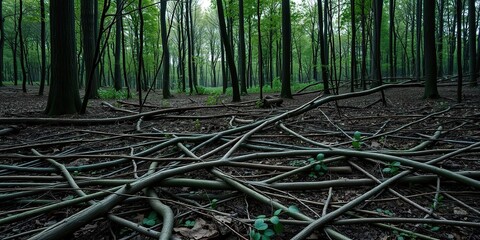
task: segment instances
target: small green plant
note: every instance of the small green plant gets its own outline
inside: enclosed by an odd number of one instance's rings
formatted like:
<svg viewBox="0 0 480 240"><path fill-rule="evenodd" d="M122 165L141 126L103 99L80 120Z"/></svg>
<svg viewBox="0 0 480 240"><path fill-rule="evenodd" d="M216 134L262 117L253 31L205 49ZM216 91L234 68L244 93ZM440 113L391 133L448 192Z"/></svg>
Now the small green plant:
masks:
<svg viewBox="0 0 480 240"><path fill-rule="evenodd" d="M169 108L171 106L169 101L164 99L165 100L161 100L161 104L162 108Z"/></svg>
<svg viewBox="0 0 480 240"><path fill-rule="evenodd" d="M218 199L212 199L210 203L210 207L215 210L217 207Z"/></svg>
<svg viewBox="0 0 480 240"><path fill-rule="evenodd" d="M400 169L401 163L396 161L389 163L389 165L381 171L383 171L384 173L393 174L397 174Z"/></svg>
<svg viewBox="0 0 480 240"><path fill-rule="evenodd" d="M149 213L148 217L144 218L142 222L144 225L149 226L154 226L158 221L157 213L154 211L153 211Z"/></svg>
<svg viewBox="0 0 480 240"><path fill-rule="evenodd" d="M97 90L98 94L101 99L126 99L128 94L129 93L125 90L116 91L114 88L102 88Z"/></svg>
<svg viewBox="0 0 480 240"><path fill-rule="evenodd" d="M199 119L196 119L194 122L194 127L197 132L201 130L201 123Z"/></svg>
<svg viewBox="0 0 480 240"><path fill-rule="evenodd" d="M263 103L262 99L258 99L260 100L257 100L255 104L256 108L262 108L264 103Z"/></svg>
<svg viewBox="0 0 480 240"><path fill-rule="evenodd" d="M195 224L196 223L195 220L186 220L184 224L183 224L185 227L192 228Z"/></svg>
<svg viewBox="0 0 480 240"><path fill-rule="evenodd" d="M312 170L309 175L311 177L316 178L320 176L323 176L328 170L328 169L327 165L323 162L324 158L324 154L320 153L316 156L316 159L311 158L307 160L312 166Z"/></svg>
<svg viewBox="0 0 480 240"><path fill-rule="evenodd" d="M435 196L434 201L431 206L431 208L435 210L439 208L440 205L444 198L441 194L439 194Z"/></svg>
<svg viewBox="0 0 480 240"><path fill-rule="evenodd" d="M214 93L208 96L206 101L206 105L217 105L220 101L220 97L221 97L220 93Z"/></svg>
<svg viewBox="0 0 480 240"><path fill-rule="evenodd" d="M406 238L413 239L413 240L416 239L416 235L410 234L404 232L400 232L396 230L395 231L394 229L393 234L396 235L396 240L405 240Z"/></svg>
<svg viewBox="0 0 480 240"><path fill-rule="evenodd" d="M283 225L280 222L279 216L283 213L281 209L277 209L269 219L264 215L259 215L254 223L254 228L249 235L251 239L256 240L270 240L273 236L278 235L282 233L284 229ZM294 213L298 213L299 211L297 207L293 205L288 207L288 212Z"/></svg>
<svg viewBox="0 0 480 240"><path fill-rule="evenodd" d="M387 209L388 210L384 210L380 208L378 208L377 207L376 212L389 216L394 216L395 214L391 211Z"/></svg>
<svg viewBox="0 0 480 240"><path fill-rule="evenodd" d="M358 150L361 148L362 140L361 142L362 135L361 137L361 132L357 131L354 134L353 141L352 139L352 144L353 148Z"/></svg>

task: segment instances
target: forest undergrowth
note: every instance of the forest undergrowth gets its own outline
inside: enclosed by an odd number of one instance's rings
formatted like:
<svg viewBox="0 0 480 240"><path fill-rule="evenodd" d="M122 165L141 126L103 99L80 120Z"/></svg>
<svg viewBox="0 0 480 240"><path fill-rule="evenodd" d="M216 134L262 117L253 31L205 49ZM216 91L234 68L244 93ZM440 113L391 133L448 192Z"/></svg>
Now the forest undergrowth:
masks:
<svg viewBox="0 0 480 240"><path fill-rule="evenodd" d="M21 93L20 89L12 87L1 88L0 131L0 237L4 239L196 239L480 239L480 125L480 95L477 89L464 89L464 103L456 103L455 86L439 86L441 100L421 100L423 89L417 84L387 85L370 90L324 96L321 91L306 92L285 100L281 106L259 108L256 93L244 97L242 103L229 103L230 97L218 95L216 101L209 100L209 96L188 96L177 94L173 99L161 99L159 93L154 92L140 114L134 100L91 100L87 114L52 118L42 114L47 98ZM380 89L385 90L386 106L381 103Z"/></svg>

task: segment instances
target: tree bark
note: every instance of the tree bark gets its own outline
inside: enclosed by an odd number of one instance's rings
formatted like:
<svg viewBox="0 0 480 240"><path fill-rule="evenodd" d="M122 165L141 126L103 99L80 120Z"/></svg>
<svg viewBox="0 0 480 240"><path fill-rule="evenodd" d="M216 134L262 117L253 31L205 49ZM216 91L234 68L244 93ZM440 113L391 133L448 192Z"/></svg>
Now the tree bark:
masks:
<svg viewBox="0 0 480 240"><path fill-rule="evenodd" d="M163 96L164 99L167 99L171 97L170 88L170 56L167 36L166 17L167 0L162 0L160 5L161 17L160 21L161 27L162 46L163 54L163 84L162 88Z"/></svg>
<svg viewBox="0 0 480 240"><path fill-rule="evenodd" d="M93 99L98 98L98 92L97 92L99 85L98 81L99 81L97 74L92 74L95 70L95 63L94 65L95 57L96 40L95 35L95 22L94 5L94 1L90 0L81 0L81 20L83 43L83 56L87 78L86 81L91 83L90 88L90 93L88 97L89 99ZM92 79L88 78L92 77Z"/></svg>
<svg viewBox="0 0 480 240"><path fill-rule="evenodd" d="M45 17L46 19L45 12L45 5L44 0L40 0L41 21L41 75L39 91L39 95L42 96L44 92L44 89L46 77L46 63L47 65L46 58L46 24Z"/></svg>
<svg viewBox="0 0 480 240"><path fill-rule="evenodd" d="M25 48L23 34L22 28L23 12L23 0L20 0L19 5L19 9L18 30L19 35L20 53L20 61L22 73L22 90L25 94L27 91L26 86L27 78L27 74L25 64L26 59L25 54Z"/></svg>
<svg viewBox="0 0 480 240"><path fill-rule="evenodd" d="M468 38L469 46L469 62L470 82L470 86L476 86L478 85L477 81L476 60L476 25L475 20L476 22L475 15L475 0L468 0L468 24L469 34Z"/></svg>
<svg viewBox="0 0 480 240"><path fill-rule="evenodd" d="M78 88L77 69L77 65L75 55L76 52L74 10L74 0L50 0L50 23L51 45L51 85L47 105L45 112L49 115L56 115L77 113L80 109L81 105Z"/></svg>
<svg viewBox="0 0 480 240"><path fill-rule="evenodd" d="M121 90L122 86L121 68L120 64L121 48L121 41L122 23L121 25L122 20L122 16L123 0L117 0L116 3L116 14L115 19L116 17L115 34L115 42L114 63L114 86L116 91L117 91Z"/></svg>
<svg viewBox="0 0 480 240"><path fill-rule="evenodd" d="M282 56L282 73L281 98L292 98L291 87L291 68L290 70L291 62L291 25L290 4L290 0L282 0L282 43L283 47Z"/></svg>
<svg viewBox="0 0 480 240"><path fill-rule="evenodd" d="M324 30L323 12L322 8L322 4L321 0L318 0L318 18L319 30L320 52L320 58L321 64L322 78L324 90L325 95L326 94L330 94L329 84L328 69L327 64L326 39L326 34Z"/></svg>
<svg viewBox="0 0 480 240"><path fill-rule="evenodd" d="M223 45L225 49L225 53L228 66L229 66L230 76L232 80L233 102L237 102L241 101L239 88L238 83L238 79L234 59L233 53L233 49L231 48L229 40L227 35L226 28L224 12L222 0L217 0L217 7L219 22L220 33Z"/></svg>
<svg viewBox="0 0 480 240"><path fill-rule="evenodd" d="M351 49L351 67L350 65L351 71L351 81L350 92L354 92L355 77L356 61L356 43L355 45L356 39L356 32L355 13L355 0L351 0L351 24L352 30Z"/></svg>
<svg viewBox="0 0 480 240"><path fill-rule="evenodd" d="M246 53L245 46L244 17L244 5L243 0L239 0L239 42L238 51L239 57L238 55L239 75L240 80L241 92L242 94L246 94L247 92L246 75Z"/></svg>
<svg viewBox="0 0 480 240"><path fill-rule="evenodd" d="M4 55L4 51L5 35L4 23L3 12L3 0L0 0L0 87L3 86L4 79L4 58L3 60Z"/></svg>
<svg viewBox="0 0 480 240"><path fill-rule="evenodd" d="M435 41L435 0L424 0L424 14L423 18L424 34L424 49L425 71L425 85L424 98L433 99L438 98L439 96L437 88L437 63Z"/></svg>
<svg viewBox="0 0 480 240"><path fill-rule="evenodd" d="M263 98L263 85L264 81L263 76L263 65L262 46L261 27L261 17L260 4L260 0L257 0L257 22L258 42L258 77L260 92L260 100L264 99Z"/></svg>
<svg viewBox="0 0 480 240"><path fill-rule="evenodd" d="M458 76L457 81L457 101L460 103L462 100L462 91L463 81L462 60L462 55L461 50L458 50L460 51L457 51L457 72ZM457 45L458 49L460 49L461 49L462 39L461 25L462 9L462 0L456 0L456 8L457 24L456 23L457 30Z"/></svg>
<svg viewBox="0 0 480 240"><path fill-rule="evenodd" d="M373 59L372 66L372 76L373 80L372 82L372 86L378 86L382 85L381 63L380 54L381 32L382 11L383 7L383 0L374 0L374 6L373 4L374 10L374 34L372 42L372 48L373 52L372 61Z"/></svg>

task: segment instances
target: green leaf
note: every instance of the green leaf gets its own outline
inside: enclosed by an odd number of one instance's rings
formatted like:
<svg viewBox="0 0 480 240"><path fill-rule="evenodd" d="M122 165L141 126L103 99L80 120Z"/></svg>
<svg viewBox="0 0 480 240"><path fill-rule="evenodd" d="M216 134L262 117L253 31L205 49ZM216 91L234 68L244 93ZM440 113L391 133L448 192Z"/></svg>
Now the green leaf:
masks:
<svg viewBox="0 0 480 240"><path fill-rule="evenodd" d="M277 216L281 214L282 210L283 209L279 209L274 212L274 216Z"/></svg>
<svg viewBox="0 0 480 240"><path fill-rule="evenodd" d="M319 153L316 157L316 158L318 161L322 161L324 158L324 154L323 153Z"/></svg>
<svg viewBox="0 0 480 240"><path fill-rule="evenodd" d="M273 228L276 234L279 234L283 232L284 228L282 224L277 224L273 226Z"/></svg>
<svg viewBox="0 0 480 240"><path fill-rule="evenodd" d="M311 165L312 164L316 162L313 158L309 158L308 161Z"/></svg>
<svg viewBox="0 0 480 240"><path fill-rule="evenodd" d="M400 162L394 162L390 165L393 166L397 167L401 166L401 163Z"/></svg>
<svg viewBox="0 0 480 240"><path fill-rule="evenodd" d="M149 213L148 217L143 219L143 224L149 226L154 226L158 220L157 215L157 213L153 211Z"/></svg>
<svg viewBox="0 0 480 240"><path fill-rule="evenodd" d="M321 165L317 164L318 165L314 165L314 171L318 171L317 172L321 171L322 167Z"/></svg>
<svg viewBox="0 0 480 240"><path fill-rule="evenodd" d="M270 218L270 222L273 224L278 224L280 222L280 218L279 220L278 216L274 216Z"/></svg>
<svg viewBox="0 0 480 240"><path fill-rule="evenodd" d="M254 224L254 228L261 231L265 230L269 227L268 226L264 221L264 219L256 219Z"/></svg>
<svg viewBox="0 0 480 240"><path fill-rule="evenodd" d="M266 215L259 215L258 214L257 219L261 219L266 218Z"/></svg>
<svg viewBox="0 0 480 240"><path fill-rule="evenodd" d="M266 229L264 233L265 236L271 237L275 235L275 232L271 229Z"/></svg>
<svg viewBox="0 0 480 240"><path fill-rule="evenodd" d="M262 235L261 239L264 240L269 240L272 238L268 237L270 236Z"/></svg>
<svg viewBox="0 0 480 240"><path fill-rule="evenodd" d="M387 167L388 168L384 168L382 171L385 173L391 173L392 171L392 169Z"/></svg>
<svg viewBox="0 0 480 240"><path fill-rule="evenodd" d="M436 226L434 228L433 226L430 230L434 232L438 231L439 229L440 231L440 227Z"/></svg>
<svg viewBox="0 0 480 240"><path fill-rule="evenodd" d="M358 141L354 141L353 140L352 145L355 149L359 149L360 147L360 142Z"/></svg>
<svg viewBox="0 0 480 240"><path fill-rule="evenodd" d="M294 205L292 205L288 207L288 211L291 213L299 213L300 212L298 208Z"/></svg>
<svg viewBox="0 0 480 240"><path fill-rule="evenodd" d="M402 236L397 236L397 240L404 240L404 237Z"/></svg>
<svg viewBox="0 0 480 240"><path fill-rule="evenodd" d="M259 232L251 231L254 233L252 239L256 240L260 240L262 236Z"/></svg>
<svg viewBox="0 0 480 240"><path fill-rule="evenodd" d="M360 139L361 141L361 132L357 131L354 133L354 139L359 141Z"/></svg>

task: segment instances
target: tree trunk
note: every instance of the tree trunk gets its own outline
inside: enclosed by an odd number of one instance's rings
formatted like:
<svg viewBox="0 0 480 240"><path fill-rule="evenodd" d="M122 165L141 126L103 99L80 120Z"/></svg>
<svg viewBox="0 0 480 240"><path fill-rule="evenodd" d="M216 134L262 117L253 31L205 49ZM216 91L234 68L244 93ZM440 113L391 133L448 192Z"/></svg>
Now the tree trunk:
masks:
<svg viewBox="0 0 480 240"><path fill-rule="evenodd" d="M382 85L381 66L380 50L381 36L381 24L382 18L383 0L374 0L374 6L373 4L374 10L374 35L372 40L373 56L372 61L373 59L372 68L372 79L373 77L372 85L373 87Z"/></svg>
<svg viewBox="0 0 480 240"><path fill-rule="evenodd" d="M117 91L121 90L122 86L121 67L120 67L121 45L121 34L122 26L121 22L122 20L122 16L123 0L117 0L116 4L116 15L115 38L114 67L114 86L116 91Z"/></svg>
<svg viewBox="0 0 480 240"><path fill-rule="evenodd" d="M78 88L77 77L77 65L75 56L76 52L74 10L74 0L50 0L50 23L51 45L51 86L47 106L45 112L49 115L56 115L77 113L80 109L81 105Z"/></svg>
<svg viewBox="0 0 480 240"><path fill-rule="evenodd" d="M163 91L163 99L167 99L171 97L170 88L170 56L167 36L166 17L167 0L162 0L160 5L161 17L160 21L161 27L162 46L163 54L163 87L162 85Z"/></svg>
<svg viewBox="0 0 480 240"><path fill-rule="evenodd" d="M238 83L238 79L235 65L233 53L233 49L231 48L229 40L227 35L226 28L224 12L222 0L217 0L217 7L219 22L220 33L223 45L225 48L225 52L227 63L229 67L230 72L230 76L232 80L233 102L237 102L241 101L239 88Z"/></svg>
<svg viewBox="0 0 480 240"><path fill-rule="evenodd" d="M356 39L356 32L355 13L355 0L351 0L351 24L352 30L351 49L351 77L351 92L354 92L355 72L356 66L356 47L355 43Z"/></svg>
<svg viewBox="0 0 480 240"><path fill-rule="evenodd" d="M282 0L282 43L283 47L282 54L282 73L281 98L292 98L291 87L291 73L290 69L291 61L291 25L290 4L290 0Z"/></svg>
<svg viewBox="0 0 480 240"><path fill-rule="evenodd" d="M394 77L394 67L395 69L394 60L394 50L393 44L394 40L394 36L395 26L394 22L395 4L395 0L390 0L389 5L389 26L390 24L389 31L389 77L392 78Z"/></svg>
<svg viewBox="0 0 480 240"><path fill-rule="evenodd" d="M361 74L361 82L363 90L366 90L366 58L367 54L366 45L366 29L365 24L366 26L365 5L365 0L362 0L361 11L361 19L362 39L362 44L361 42L362 48L362 55Z"/></svg>
<svg viewBox="0 0 480 240"><path fill-rule="evenodd" d="M476 60L476 25L475 20L476 22L475 15L475 0L468 0L468 24L469 34L468 38L469 46L469 62L470 82L470 86L476 86L478 85L477 81Z"/></svg>
<svg viewBox="0 0 480 240"><path fill-rule="evenodd" d="M244 17L244 7L243 0L239 0L239 43L238 52L239 54L238 59L240 83L241 87L241 91L242 95L247 93L246 74L246 53L245 48Z"/></svg>
<svg viewBox="0 0 480 240"><path fill-rule="evenodd" d="M18 29L19 36L20 52L20 61L22 73L22 90L25 94L27 91L26 86L27 78L27 74L25 64L25 48L23 34L22 28L23 10L23 0L20 0L19 5L20 3L19 10Z"/></svg>
<svg viewBox="0 0 480 240"><path fill-rule="evenodd" d="M438 17L439 21L438 34L436 38L438 42L438 52L437 50L438 56L438 68L437 75L442 77L444 73L443 68L444 68L443 63L443 45L444 25L444 17L445 1L443 0L439 0L440 5L438 9L439 16Z"/></svg>
<svg viewBox="0 0 480 240"><path fill-rule="evenodd" d="M3 0L0 0L0 87L3 86L3 83L5 79L4 76L4 58L3 60L4 54L4 49L5 37L5 33L3 17ZM43 2L43 1L44 0L40 1Z"/></svg>
<svg viewBox="0 0 480 240"><path fill-rule="evenodd" d="M323 12L322 8L322 4L321 0L318 0L318 18L319 30L320 52L320 58L321 64L322 78L324 90L325 95L326 94L330 94L329 83L328 71L327 64L327 60L326 43L325 38L326 40L326 34L324 30Z"/></svg>
<svg viewBox="0 0 480 240"><path fill-rule="evenodd" d="M91 99L98 98L98 92L97 92L99 85L98 81L99 81L97 74L92 74L95 70L94 62L95 48L96 47L95 40L96 40L95 35L95 22L94 5L94 1L90 0L81 0L81 20L83 43L83 56L86 72L87 77L86 82L91 82L90 89L90 93L88 97ZM88 78L92 77L92 79Z"/></svg>
<svg viewBox="0 0 480 240"><path fill-rule="evenodd" d="M417 32L416 33L417 40L416 51L416 59L415 64L416 68L415 72L416 76L416 80L419 81L421 80L421 62L422 62L421 58L422 54L421 53L421 49L420 45L422 41L421 40L421 28L422 20L421 22L422 16L422 0L417 0L416 28ZM428 1L432 1L430 0L425 0Z"/></svg>
<svg viewBox="0 0 480 240"><path fill-rule="evenodd" d="M437 86L437 68L435 40L435 0L424 0L424 14L423 18L424 34L424 49L425 71L425 85L424 98L433 99L439 97Z"/></svg>
<svg viewBox="0 0 480 240"><path fill-rule="evenodd" d="M261 21L260 0L257 0L257 22L258 42L258 74L260 93L260 100L264 99L263 98L263 82L264 84L263 75L263 60L262 51L261 22Z"/></svg>
<svg viewBox="0 0 480 240"><path fill-rule="evenodd" d="M46 19L45 12L45 5L44 0L40 0L41 21L41 78L40 82L39 95L42 96L44 92L44 89L46 77L46 63L47 65L46 58L46 24L45 17Z"/></svg>
<svg viewBox="0 0 480 240"><path fill-rule="evenodd" d="M143 39L144 33L144 22L142 4L142 0L139 0L138 5L138 11L140 24L139 29L139 41L138 62L138 69L136 82L139 95L139 112L143 111L142 110L142 83L142 79L141 77L143 72L144 66L143 57L144 37Z"/></svg>
<svg viewBox="0 0 480 240"><path fill-rule="evenodd" d="M462 61L462 55L461 50L460 50L458 51L457 52L457 71L458 75L457 82L457 101L460 103L462 100L462 88L463 82ZM457 25L456 23L457 31L457 45L458 49L462 49L461 48L462 40L461 26L462 8L462 0L456 0L456 7Z"/></svg>

